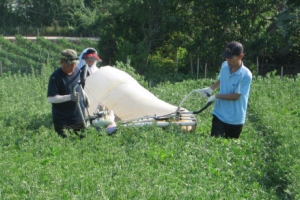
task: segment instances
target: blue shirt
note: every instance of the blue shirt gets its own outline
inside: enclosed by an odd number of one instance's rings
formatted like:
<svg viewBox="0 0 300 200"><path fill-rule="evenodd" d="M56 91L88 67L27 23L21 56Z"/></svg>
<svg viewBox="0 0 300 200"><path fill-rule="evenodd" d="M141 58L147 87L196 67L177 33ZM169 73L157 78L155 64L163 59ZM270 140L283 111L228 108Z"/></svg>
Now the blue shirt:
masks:
<svg viewBox="0 0 300 200"><path fill-rule="evenodd" d="M232 100L225 100L217 98L213 112L219 119L225 123L235 125L240 125L245 123L248 99L250 90L250 86L252 81L252 74L249 69L245 67L243 63L241 67L233 74L230 71L230 67L226 61L222 63L220 73L218 79L220 82L220 89L219 94L231 94L236 93L241 95L236 101Z"/></svg>

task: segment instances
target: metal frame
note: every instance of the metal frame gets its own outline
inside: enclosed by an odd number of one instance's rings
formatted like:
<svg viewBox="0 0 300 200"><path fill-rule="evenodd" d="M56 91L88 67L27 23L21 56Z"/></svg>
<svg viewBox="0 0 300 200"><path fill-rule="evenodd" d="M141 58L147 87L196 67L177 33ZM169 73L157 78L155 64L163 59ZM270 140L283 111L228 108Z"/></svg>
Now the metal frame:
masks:
<svg viewBox="0 0 300 200"><path fill-rule="evenodd" d="M157 116L159 115L148 115L129 120L122 121L122 125L126 127L131 127L135 126L139 127L149 125L154 125L154 124L161 127L166 127L172 124L175 124L179 126L195 126L197 125L197 121L194 115L194 114L198 114L202 112L212 104L213 102L206 103L204 107L203 107L197 111L185 111L181 109L181 104L182 106L183 102L187 100L190 95L196 92L199 93L199 91L198 90L194 90L184 98L180 103L176 111L173 113ZM95 113L92 117L88 112L88 117L87 119L85 118L81 109L80 102L78 102L77 105L80 110L81 116L84 124L86 128L91 125L93 125L93 120L98 119L103 119L106 115L106 113L102 111L101 113ZM80 84L81 87L81 83L79 82L77 86L74 87L74 91L75 93L76 89ZM211 95L207 94L208 98ZM82 86L80 90L83 90ZM86 75L86 70L85 72L85 77ZM100 128L95 126L94 126L96 128ZM87 66L86 69L87 71Z"/></svg>

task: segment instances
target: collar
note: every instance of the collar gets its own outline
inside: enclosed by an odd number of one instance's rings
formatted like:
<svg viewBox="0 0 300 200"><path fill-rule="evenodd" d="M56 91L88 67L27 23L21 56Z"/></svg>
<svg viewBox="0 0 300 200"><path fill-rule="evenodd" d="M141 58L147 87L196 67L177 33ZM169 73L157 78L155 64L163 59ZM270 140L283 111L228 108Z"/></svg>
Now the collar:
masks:
<svg viewBox="0 0 300 200"><path fill-rule="evenodd" d="M244 66L243 61L242 63L238 70L233 73L229 72L232 74L230 75L235 75L235 74L239 75L237 74L241 74L242 69ZM229 65L228 64L229 67L229 71L231 69Z"/></svg>

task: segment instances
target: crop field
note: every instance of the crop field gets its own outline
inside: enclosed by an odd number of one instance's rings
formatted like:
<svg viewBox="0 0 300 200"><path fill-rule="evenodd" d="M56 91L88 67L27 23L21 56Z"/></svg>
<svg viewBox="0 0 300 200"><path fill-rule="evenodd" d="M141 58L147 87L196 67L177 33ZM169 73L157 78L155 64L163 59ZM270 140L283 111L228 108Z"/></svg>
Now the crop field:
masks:
<svg viewBox="0 0 300 200"><path fill-rule="evenodd" d="M3 69L0 79L0 171L0 199L146 199L290 199L300 199L300 141L299 137L300 123L300 76L280 78L271 73L264 77L254 76L251 88L247 118L240 139L232 140L210 137L211 115L213 106L196 116L198 124L194 132L187 133L182 131L175 124L164 129L155 126L127 128L119 124L117 132L111 136L89 127L84 133L85 138L81 139L71 134L66 140L58 137L54 130L51 117L51 104L47 102L47 93L48 79L53 70L59 66L58 59L63 48L73 48L80 52L85 48L97 44L84 41L76 45L65 40L52 43L41 37L36 43L30 43L20 37L20 42L12 43L0 37L0 59ZM200 79L188 78L179 82L162 82L149 89L143 77L134 75L134 71L129 65L120 62L115 66L131 74L150 91L159 98L176 106L191 90L208 86L214 82L214 78ZM206 100L196 95L188 99L183 106L189 110L197 110L204 106Z"/></svg>

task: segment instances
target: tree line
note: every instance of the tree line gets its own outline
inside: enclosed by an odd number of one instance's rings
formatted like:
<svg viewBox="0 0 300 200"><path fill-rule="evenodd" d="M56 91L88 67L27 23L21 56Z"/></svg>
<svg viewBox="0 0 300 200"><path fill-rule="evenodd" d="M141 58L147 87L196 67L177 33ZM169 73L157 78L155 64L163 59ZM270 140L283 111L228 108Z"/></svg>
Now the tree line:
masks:
<svg viewBox="0 0 300 200"><path fill-rule="evenodd" d="M248 67L253 66L259 58L259 62L281 62L294 64L299 61L300 53L300 43L299 39L300 27L300 2L296 0L245 0L241 1L229 0L136 0L47 0L40 1L30 0L1 0L0 5L0 34L7 35L19 34L26 35L38 34L43 35L57 35L80 36L99 37L98 52L103 60L103 64L112 64L118 61L125 61L130 60L131 64L140 74L163 73L191 73L191 65L195 66L199 62L201 66L207 65L209 69L215 70L219 67L222 60L220 55L227 43L235 40L243 43L245 50L245 61Z"/></svg>

